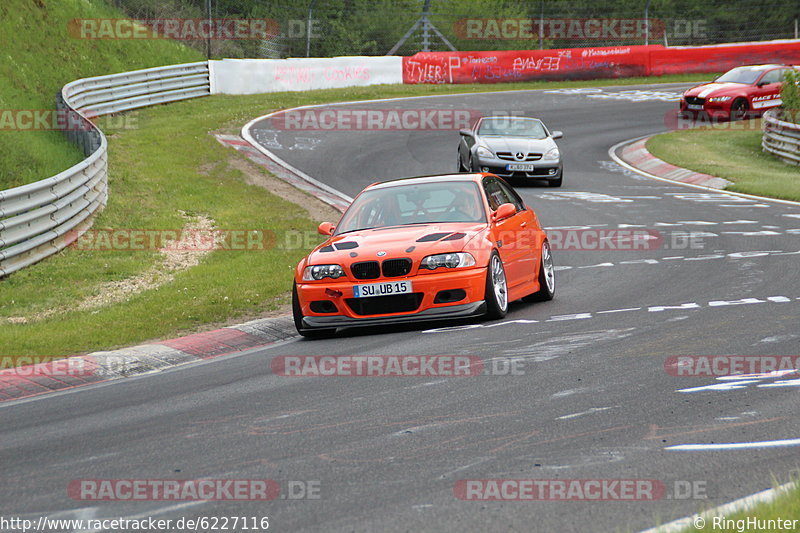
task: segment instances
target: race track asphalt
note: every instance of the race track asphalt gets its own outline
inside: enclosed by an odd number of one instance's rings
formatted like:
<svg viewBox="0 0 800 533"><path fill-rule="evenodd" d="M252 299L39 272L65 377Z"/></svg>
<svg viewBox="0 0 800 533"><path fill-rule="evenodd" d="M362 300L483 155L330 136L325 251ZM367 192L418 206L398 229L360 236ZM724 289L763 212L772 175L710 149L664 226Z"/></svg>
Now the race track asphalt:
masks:
<svg viewBox="0 0 800 533"><path fill-rule="evenodd" d="M505 112L537 116L564 135L565 177L562 189L528 184L517 189L547 228L648 229L662 232L661 246L645 250L556 250L557 299L546 303L513 303L506 319L495 322L470 321L354 331L323 341L296 340L165 372L0 405L1 514L7 516L66 518L131 517L268 516L273 531L636 531L771 487L775 479L782 483L800 468L798 446L712 450L667 449L684 444L743 443L800 438L797 377L729 381L708 377L676 377L665 371L665 359L678 355L797 355L800 348L800 208L693 189L640 177L611 162L607 149L620 141L665 130L664 115L676 105L663 96L681 92L678 85L606 89L591 94L535 91L429 98L358 105L370 109L463 109L478 113ZM455 131L283 131L258 122L252 133L279 157L319 180L352 196L368 183L389 178L454 171L457 137ZM66 491L72 479L274 479L287 488L290 481L319 482L319 498L265 502L74 501ZM273 374L269 363L278 355L478 355L487 363L519 360L523 373L461 378L289 378ZM453 494L458 479L649 479L665 484L668 495L656 501L462 501ZM697 489L688 498L676 493L689 484Z"/></svg>

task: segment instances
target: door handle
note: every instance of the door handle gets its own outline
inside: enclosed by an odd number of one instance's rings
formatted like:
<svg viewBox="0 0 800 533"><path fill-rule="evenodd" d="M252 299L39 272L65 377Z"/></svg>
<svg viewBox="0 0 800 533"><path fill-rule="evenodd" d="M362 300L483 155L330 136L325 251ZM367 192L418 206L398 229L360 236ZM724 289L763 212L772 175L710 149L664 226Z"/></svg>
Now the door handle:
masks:
<svg viewBox="0 0 800 533"><path fill-rule="evenodd" d="M526 227L527 225L527 221L523 221L520 225L522 227Z"/></svg>

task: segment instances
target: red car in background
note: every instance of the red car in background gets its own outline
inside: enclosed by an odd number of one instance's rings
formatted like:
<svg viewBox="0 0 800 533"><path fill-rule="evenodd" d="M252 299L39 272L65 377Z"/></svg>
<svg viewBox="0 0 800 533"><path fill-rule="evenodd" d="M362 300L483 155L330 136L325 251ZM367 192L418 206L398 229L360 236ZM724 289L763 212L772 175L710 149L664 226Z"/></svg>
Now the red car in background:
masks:
<svg viewBox="0 0 800 533"><path fill-rule="evenodd" d="M737 120L758 115L767 109L781 105L781 89L785 73L795 67L775 64L736 67L709 83L690 88L681 96L680 107L681 114L693 116L704 114L712 118Z"/></svg>

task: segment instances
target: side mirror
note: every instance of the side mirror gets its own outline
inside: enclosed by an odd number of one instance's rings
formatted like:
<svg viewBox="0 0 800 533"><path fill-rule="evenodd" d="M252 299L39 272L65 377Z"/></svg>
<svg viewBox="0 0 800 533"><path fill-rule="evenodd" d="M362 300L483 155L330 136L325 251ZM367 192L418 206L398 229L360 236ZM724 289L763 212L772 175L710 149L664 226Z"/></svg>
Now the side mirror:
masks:
<svg viewBox="0 0 800 533"><path fill-rule="evenodd" d="M473 134L471 130L469 129L461 129L460 128L459 133L462 136L473 137Z"/></svg>
<svg viewBox="0 0 800 533"><path fill-rule="evenodd" d="M563 138L563 132L561 131L557 131L557 130L551 132L551 137L554 139L558 139Z"/></svg>
<svg viewBox="0 0 800 533"><path fill-rule="evenodd" d="M767 81L761 80L763 81L758 82L757 87L759 87L759 88L769 84L769 82Z"/></svg>
<svg viewBox="0 0 800 533"><path fill-rule="evenodd" d="M322 222L318 227L318 233L322 235L329 236L333 234L335 227L332 223L328 222Z"/></svg>
<svg viewBox="0 0 800 533"><path fill-rule="evenodd" d="M508 218L516 214L517 210L515 206L511 203L505 203L500 205L493 215L493 221L499 221Z"/></svg>

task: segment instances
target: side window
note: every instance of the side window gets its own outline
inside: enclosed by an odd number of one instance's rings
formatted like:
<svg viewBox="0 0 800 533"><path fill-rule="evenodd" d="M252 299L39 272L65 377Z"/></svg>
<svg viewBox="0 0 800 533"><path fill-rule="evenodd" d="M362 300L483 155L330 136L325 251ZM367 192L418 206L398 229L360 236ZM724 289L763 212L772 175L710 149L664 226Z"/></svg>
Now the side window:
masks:
<svg viewBox="0 0 800 533"><path fill-rule="evenodd" d="M518 211L524 211L526 208L524 202L514 189L507 184L503 182L498 182L501 188L509 199L510 203L514 204Z"/></svg>
<svg viewBox="0 0 800 533"><path fill-rule="evenodd" d="M491 209L496 210L502 203L513 203L501 186L497 179L491 178L484 181L484 187Z"/></svg>
<svg viewBox="0 0 800 533"><path fill-rule="evenodd" d="M773 83L779 83L783 81L783 76L785 72L785 69L776 69L766 73L760 82Z"/></svg>

